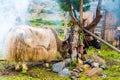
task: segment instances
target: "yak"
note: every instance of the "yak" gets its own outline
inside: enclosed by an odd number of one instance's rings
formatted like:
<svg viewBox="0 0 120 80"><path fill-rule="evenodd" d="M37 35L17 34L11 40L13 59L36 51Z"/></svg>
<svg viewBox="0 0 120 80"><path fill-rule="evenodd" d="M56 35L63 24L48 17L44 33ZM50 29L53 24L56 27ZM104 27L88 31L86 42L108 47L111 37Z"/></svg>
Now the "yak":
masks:
<svg viewBox="0 0 120 80"><path fill-rule="evenodd" d="M56 52L58 51L60 52L62 57L64 58L64 53L66 53L68 49L66 40L64 40L64 41L59 38L56 31L53 29L48 27L42 28L37 28L24 25L20 25L15 28L11 30L10 30L7 43L7 60L14 61L16 62L15 69L16 70L20 69L19 68L19 64L17 63L21 62L22 64L22 68L26 70L28 69L28 68L25 62L28 61L43 61L48 62L52 61L55 57Z"/></svg>

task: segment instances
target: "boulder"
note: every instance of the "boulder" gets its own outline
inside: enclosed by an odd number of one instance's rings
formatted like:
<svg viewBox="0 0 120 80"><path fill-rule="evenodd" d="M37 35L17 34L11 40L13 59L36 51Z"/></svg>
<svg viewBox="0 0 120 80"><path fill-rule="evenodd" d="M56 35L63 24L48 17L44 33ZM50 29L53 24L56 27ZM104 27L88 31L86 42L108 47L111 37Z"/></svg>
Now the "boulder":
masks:
<svg viewBox="0 0 120 80"><path fill-rule="evenodd" d="M57 62L59 63L55 63L52 67L52 69L54 72L58 72L62 71L65 66L65 62Z"/></svg>
<svg viewBox="0 0 120 80"><path fill-rule="evenodd" d="M65 68L57 74L61 75L59 76L70 76L72 72L69 68Z"/></svg>

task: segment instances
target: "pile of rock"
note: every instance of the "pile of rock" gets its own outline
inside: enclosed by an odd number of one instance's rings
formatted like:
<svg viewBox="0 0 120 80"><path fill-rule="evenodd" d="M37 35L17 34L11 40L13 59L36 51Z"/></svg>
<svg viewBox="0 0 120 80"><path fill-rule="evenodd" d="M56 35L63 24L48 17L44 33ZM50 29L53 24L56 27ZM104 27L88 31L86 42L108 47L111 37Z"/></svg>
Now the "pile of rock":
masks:
<svg viewBox="0 0 120 80"><path fill-rule="evenodd" d="M103 60L100 56L94 55L86 55L85 54L84 59L79 59L79 57L77 63L76 68L73 69L68 67L68 63L70 62L70 59L66 59L65 61L61 62L59 62L53 65L53 67L52 67L54 72L59 72L57 73L61 76L71 76L72 80L73 79L80 77L80 74L83 74L87 76L95 76L93 75L103 76L105 79L106 75L103 74L103 70L107 69L106 63L105 60Z"/></svg>

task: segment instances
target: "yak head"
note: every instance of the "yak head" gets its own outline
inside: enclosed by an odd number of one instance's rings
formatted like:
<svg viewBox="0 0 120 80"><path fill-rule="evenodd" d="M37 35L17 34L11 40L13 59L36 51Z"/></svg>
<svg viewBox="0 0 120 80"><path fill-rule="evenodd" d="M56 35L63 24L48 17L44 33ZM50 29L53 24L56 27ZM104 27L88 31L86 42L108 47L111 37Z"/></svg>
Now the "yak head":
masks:
<svg viewBox="0 0 120 80"><path fill-rule="evenodd" d="M59 51L61 55L64 59L67 58L67 55L69 48L68 40L64 40L61 45L59 49Z"/></svg>

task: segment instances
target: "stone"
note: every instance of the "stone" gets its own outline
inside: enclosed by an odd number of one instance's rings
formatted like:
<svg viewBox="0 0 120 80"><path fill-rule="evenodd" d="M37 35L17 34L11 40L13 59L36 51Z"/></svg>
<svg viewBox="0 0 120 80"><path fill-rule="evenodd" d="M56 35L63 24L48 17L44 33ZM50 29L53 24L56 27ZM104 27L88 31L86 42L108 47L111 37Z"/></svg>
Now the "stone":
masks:
<svg viewBox="0 0 120 80"><path fill-rule="evenodd" d="M87 64L86 63L83 67L84 71L92 69L91 68L91 66Z"/></svg>
<svg viewBox="0 0 120 80"><path fill-rule="evenodd" d="M83 61L79 58L78 57L78 61L77 65L80 67L84 66L83 65Z"/></svg>
<svg viewBox="0 0 120 80"><path fill-rule="evenodd" d="M100 64L101 63L95 62L94 61L91 65L92 67L99 68Z"/></svg>
<svg viewBox="0 0 120 80"><path fill-rule="evenodd" d="M102 64L106 64L105 60L103 59L99 56L94 54L93 56L92 54L92 60L93 58L95 62L100 62Z"/></svg>
<svg viewBox="0 0 120 80"><path fill-rule="evenodd" d="M79 72L77 73L81 72L77 69L73 69L74 72Z"/></svg>
<svg viewBox="0 0 120 80"><path fill-rule="evenodd" d="M108 68L107 65L103 65L100 67L104 70L106 70Z"/></svg>
<svg viewBox="0 0 120 80"><path fill-rule="evenodd" d="M73 71L71 75L77 78L81 77L80 76L80 73L76 72Z"/></svg>
<svg viewBox="0 0 120 80"><path fill-rule="evenodd" d="M72 72L69 68L65 68L57 74L61 75L59 76L70 76Z"/></svg>
<svg viewBox="0 0 120 80"><path fill-rule="evenodd" d="M92 59L88 59L82 63L86 64L90 64L90 65L95 61Z"/></svg>
<svg viewBox="0 0 120 80"><path fill-rule="evenodd" d="M90 70L85 71L85 75L90 76L98 75L102 75L103 70L100 68L93 68Z"/></svg>
<svg viewBox="0 0 120 80"><path fill-rule="evenodd" d="M71 76L71 80L76 80L78 79L74 76Z"/></svg>
<svg viewBox="0 0 120 80"><path fill-rule="evenodd" d="M73 71L80 72L78 73L83 72L83 69L81 67L77 66L74 70L73 68Z"/></svg>
<svg viewBox="0 0 120 80"><path fill-rule="evenodd" d="M81 67L77 66L76 68L79 72L83 72L83 69Z"/></svg>
<svg viewBox="0 0 120 80"><path fill-rule="evenodd" d="M68 59L65 59L64 63L65 61L65 65L69 65L72 61L69 57Z"/></svg>
<svg viewBox="0 0 120 80"><path fill-rule="evenodd" d="M59 72L62 71L65 66L65 62L59 62L57 63L52 66L52 70L55 72Z"/></svg>
<svg viewBox="0 0 120 80"><path fill-rule="evenodd" d="M107 75L103 74L102 75L102 76L105 80L107 77Z"/></svg>

